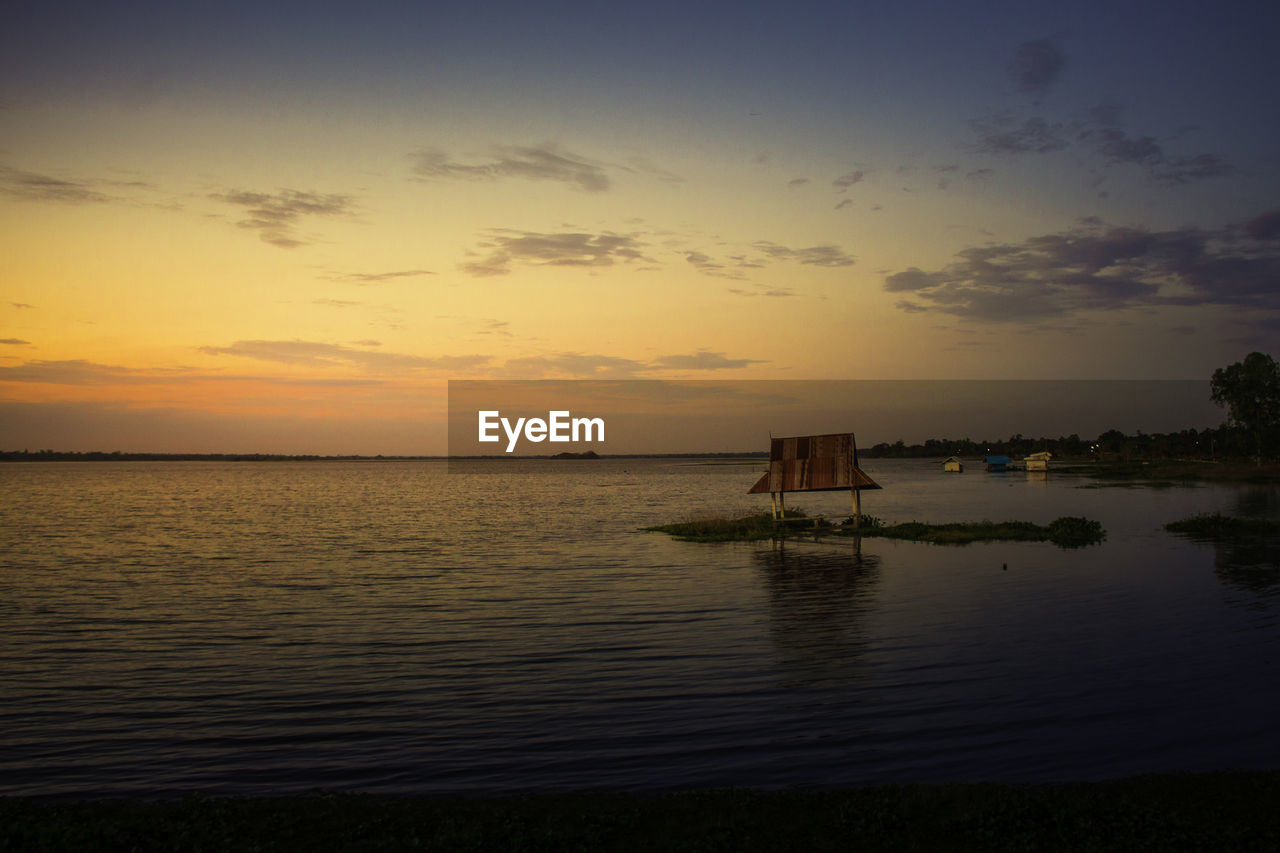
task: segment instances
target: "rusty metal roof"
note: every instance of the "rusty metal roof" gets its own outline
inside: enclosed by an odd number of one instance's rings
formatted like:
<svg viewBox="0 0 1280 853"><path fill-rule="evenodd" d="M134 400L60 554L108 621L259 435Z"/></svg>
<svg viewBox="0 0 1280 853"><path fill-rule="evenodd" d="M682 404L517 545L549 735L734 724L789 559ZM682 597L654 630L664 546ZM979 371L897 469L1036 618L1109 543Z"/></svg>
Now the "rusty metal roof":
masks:
<svg viewBox="0 0 1280 853"><path fill-rule="evenodd" d="M772 439L771 444L769 471L749 490L748 494L795 491L848 490L881 489L881 487L856 465L856 443L853 433L841 433Z"/></svg>

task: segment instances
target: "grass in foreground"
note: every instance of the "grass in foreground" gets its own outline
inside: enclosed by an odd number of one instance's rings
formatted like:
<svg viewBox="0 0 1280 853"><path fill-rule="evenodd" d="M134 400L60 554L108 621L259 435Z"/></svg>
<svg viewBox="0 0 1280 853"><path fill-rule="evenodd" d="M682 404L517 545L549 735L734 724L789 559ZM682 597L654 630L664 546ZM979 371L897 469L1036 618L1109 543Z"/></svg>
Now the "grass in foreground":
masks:
<svg viewBox="0 0 1280 853"><path fill-rule="evenodd" d="M863 536L955 545L992 541L1048 541L1065 548L1080 547L1104 541L1105 533L1099 522L1079 517L1062 517L1045 526L1017 521L932 524L917 522L888 525L873 516L864 516L856 529L849 520L837 527L821 520L805 518L802 512L788 509L788 517L783 523L775 524L768 513L734 519L710 518L649 527L644 530L667 533L680 540L702 542L749 541L783 538L799 534L816 535Z"/></svg>
<svg viewBox="0 0 1280 853"><path fill-rule="evenodd" d="M0 850L93 851L314 851L337 850L517 851L1024 850L1274 850L1280 848L1280 772L1226 772L1190 775L1161 775L1106 782L1026 786L989 784L878 786L826 791L705 790L666 794L581 793L482 798L324 794L271 798L187 798L175 801L42 802L24 799L0 799Z"/></svg>
<svg viewBox="0 0 1280 853"><path fill-rule="evenodd" d="M1280 522L1266 519L1232 517L1216 512L1190 517L1166 524L1165 529L1171 532L1186 534L1195 537L1216 540L1280 533Z"/></svg>

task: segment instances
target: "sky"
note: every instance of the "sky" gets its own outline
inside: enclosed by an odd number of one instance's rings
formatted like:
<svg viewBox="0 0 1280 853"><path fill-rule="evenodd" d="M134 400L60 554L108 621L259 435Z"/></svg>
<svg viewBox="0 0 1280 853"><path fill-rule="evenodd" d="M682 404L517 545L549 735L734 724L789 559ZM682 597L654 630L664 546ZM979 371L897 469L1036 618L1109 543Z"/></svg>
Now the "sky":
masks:
<svg viewBox="0 0 1280 853"><path fill-rule="evenodd" d="M245 4L12 2L0 32L0 449L399 454L444 453L448 380L521 379L782 380L1201 380L1255 350L1277 354L1280 337L1280 117L1271 88L1280 77L1280 12L1263 3L727 3ZM1215 426L1198 408L1187 423L1133 421L1125 430Z"/></svg>

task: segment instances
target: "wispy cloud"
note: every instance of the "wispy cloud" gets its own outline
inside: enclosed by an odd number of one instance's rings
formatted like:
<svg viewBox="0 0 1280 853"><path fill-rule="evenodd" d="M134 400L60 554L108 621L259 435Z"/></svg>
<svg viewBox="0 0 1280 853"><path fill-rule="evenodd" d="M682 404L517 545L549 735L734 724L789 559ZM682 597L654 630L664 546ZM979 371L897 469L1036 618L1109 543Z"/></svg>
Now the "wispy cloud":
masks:
<svg viewBox="0 0 1280 853"><path fill-rule="evenodd" d="M288 189L284 189L274 194L239 190L210 194L211 198L245 209L248 217L237 222L240 227L257 231L263 241L282 248L294 248L307 242L298 237L295 228L303 216L330 216L351 213L352 197L341 194L326 194Z"/></svg>
<svg viewBox="0 0 1280 853"><path fill-rule="evenodd" d="M423 269L413 269L409 270L393 271L374 273L348 273L329 276L330 281L351 282L360 285L375 284L402 278L435 275L434 271Z"/></svg>
<svg viewBox="0 0 1280 853"><path fill-rule="evenodd" d="M509 338L515 335L509 330L510 323L506 321L494 320L486 320L482 329L476 332L477 335L492 335L505 337Z"/></svg>
<svg viewBox="0 0 1280 853"><path fill-rule="evenodd" d="M11 367L0 367L0 382L15 382L103 388L117 386L170 386L193 383L213 383L246 382L273 386L330 387L350 387L382 384L383 380L364 378L289 377L203 373L191 368L159 369L141 369L93 362L86 360L38 360Z"/></svg>
<svg viewBox="0 0 1280 853"><path fill-rule="evenodd" d="M684 255L687 262L706 275L736 280L744 279L745 275L740 267L752 266L757 267L761 265L748 262L743 257L738 256L735 266L731 267L714 259L703 252L695 251L684 251Z"/></svg>
<svg viewBox="0 0 1280 853"><path fill-rule="evenodd" d="M478 251L468 253L478 259L460 264L463 270L475 276L482 277L508 274L514 262L538 266L601 267L647 259L643 250L647 247L636 236L611 233L562 232L546 233L499 229L489 232L489 237L477 246Z"/></svg>
<svg viewBox="0 0 1280 853"><path fill-rule="evenodd" d="M462 369L474 367L487 363L491 356L480 355L426 357L353 348L344 345L302 340L242 340L225 347L205 346L198 348L201 352L212 355L227 355L280 364L314 367L359 367L370 370L387 370L425 368L438 369Z"/></svg>
<svg viewBox="0 0 1280 853"><path fill-rule="evenodd" d="M157 382L171 382L183 376L184 371L147 371L77 359L73 360L41 360L10 367L0 367L0 381L65 385L94 385L153 384Z"/></svg>
<svg viewBox="0 0 1280 853"><path fill-rule="evenodd" d="M1038 39L1024 42L1018 46L1008 64L1007 73L1019 92L1039 97L1045 94L1057 80L1066 63L1066 58L1054 40L1048 39Z"/></svg>
<svg viewBox="0 0 1280 853"><path fill-rule="evenodd" d="M1197 180L1222 176L1230 173L1232 168L1222 157L1208 153L1185 157L1170 157L1159 140L1151 136L1130 136L1114 126L1083 131L1079 137L1081 142L1092 147L1105 161L1107 165L1127 164L1145 167L1151 180L1162 185L1175 186Z"/></svg>
<svg viewBox="0 0 1280 853"><path fill-rule="evenodd" d="M573 352L562 352L554 354L507 359L502 372L507 376L519 378L539 378L550 375L589 378L633 378L646 369L644 362L619 357Z"/></svg>
<svg viewBox="0 0 1280 853"><path fill-rule="evenodd" d="M497 148L485 162L467 163L452 159L445 151L431 147L412 154L413 170L417 175L428 178L483 180L496 180L510 178L559 182L590 192L601 192L609 189L611 184L609 176L601 166L573 153L562 150L553 145L520 147L513 146ZM672 179L679 180L676 176L668 176Z"/></svg>
<svg viewBox="0 0 1280 853"><path fill-rule="evenodd" d="M760 360L728 358L724 352L713 352L703 349L692 354L663 356L656 359L652 363L654 367L665 369L695 370L710 371L728 369L739 369L752 364L766 363Z"/></svg>
<svg viewBox="0 0 1280 853"><path fill-rule="evenodd" d="M22 339L12 338L6 338L4 339L0 339L0 345L30 346L31 342Z"/></svg>
<svg viewBox="0 0 1280 853"><path fill-rule="evenodd" d="M1280 279L1280 211L1269 211L1240 226L1211 231L1193 228L1164 231L1111 227L1092 217L1071 231L1034 237L1021 242L970 248L959 253L955 262L935 272L912 268L885 277L884 290L905 295L898 308L911 312L934 311L977 320L997 322L1062 318L1099 311L1152 306L1228 306L1264 312L1280 311L1280 293L1273 284Z"/></svg>
<svg viewBox="0 0 1280 853"><path fill-rule="evenodd" d="M39 201L48 201L68 203L101 203L113 200L110 196L96 189L93 183L82 181L74 181L26 171L0 164L0 194L19 199Z"/></svg>
<svg viewBox="0 0 1280 853"><path fill-rule="evenodd" d="M25 309L32 309L35 307L32 305L27 303L17 302L10 302L9 304L13 307L20 310Z"/></svg>
<svg viewBox="0 0 1280 853"><path fill-rule="evenodd" d="M798 249L793 249L767 241L757 241L754 246L773 259L793 261L803 264L825 267L837 267L850 266L856 263L856 259L837 246L828 244Z"/></svg>
<svg viewBox="0 0 1280 853"><path fill-rule="evenodd" d="M866 176L865 172L861 170L854 170L838 177L832 181L832 185L836 187L839 192L846 192L848 189L864 180Z"/></svg>
<svg viewBox="0 0 1280 853"><path fill-rule="evenodd" d="M782 288L761 286L757 285L754 289L738 288L729 288L728 292L738 296L749 297L763 297L782 298L794 296L794 293L790 289Z"/></svg>
<svg viewBox="0 0 1280 853"><path fill-rule="evenodd" d="M681 176L659 167L646 158L639 156L630 156L625 161L624 169L653 177L660 181L670 184L676 184L683 183L685 179Z"/></svg>
<svg viewBox="0 0 1280 853"><path fill-rule="evenodd" d="M763 362L758 360L729 358L724 352L714 352L703 349L691 354L677 354L661 356L648 362L612 356L566 352L509 359L501 372L507 376L523 378L540 378L545 376L606 379L626 379L664 371L712 371L740 369L749 365Z"/></svg>
<svg viewBox="0 0 1280 853"><path fill-rule="evenodd" d="M979 152L997 156L1015 156L1034 153L1042 154L1065 149L1070 143L1068 132L1063 124L1049 122L1038 115L1020 120L1008 112L972 119L969 123L978 136L977 148Z"/></svg>

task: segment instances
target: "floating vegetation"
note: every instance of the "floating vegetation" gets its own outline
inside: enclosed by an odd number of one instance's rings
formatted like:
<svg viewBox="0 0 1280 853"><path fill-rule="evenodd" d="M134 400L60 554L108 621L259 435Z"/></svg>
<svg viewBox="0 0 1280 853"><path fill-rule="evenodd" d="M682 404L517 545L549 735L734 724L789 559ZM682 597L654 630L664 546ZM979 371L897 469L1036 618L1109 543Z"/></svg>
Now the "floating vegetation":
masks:
<svg viewBox="0 0 1280 853"><path fill-rule="evenodd" d="M782 522L777 523L768 512L732 519L721 517L703 517L675 523L643 528L648 532L664 532L681 541L710 542L739 541L752 541L781 538L801 528L794 526L796 522L818 522L830 529L830 523L817 519L807 519L802 510L788 509Z"/></svg>
<svg viewBox="0 0 1280 853"><path fill-rule="evenodd" d="M1103 541L1106 534L1099 522L1079 517L1060 517L1046 526L1017 521L932 524L912 522L891 525L873 516L864 515L856 527L851 517L838 527L820 518L808 518L800 511L788 509L786 518L776 524L768 512L735 519L707 518L645 528L646 531L663 532L683 541L714 542L777 539L798 535L813 536L862 536L954 545L994 541L1047 541L1064 548L1082 547Z"/></svg>
<svg viewBox="0 0 1280 853"><path fill-rule="evenodd" d="M1196 538L1211 539L1223 539L1280 533L1280 521L1266 519L1234 517L1215 512L1197 515L1166 524L1165 529L1171 532L1185 534Z"/></svg>
<svg viewBox="0 0 1280 853"><path fill-rule="evenodd" d="M863 519L863 524L855 529L848 521L841 529L842 534L957 545L990 541L1048 541L1065 548L1081 547L1099 543L1105 539L1105 532L1099 522L1081 517L1060 517L1044 527L1030 522L1008 521L996 523L991 521L936 524L914 522L886 525L876 519Z"/></svg>

